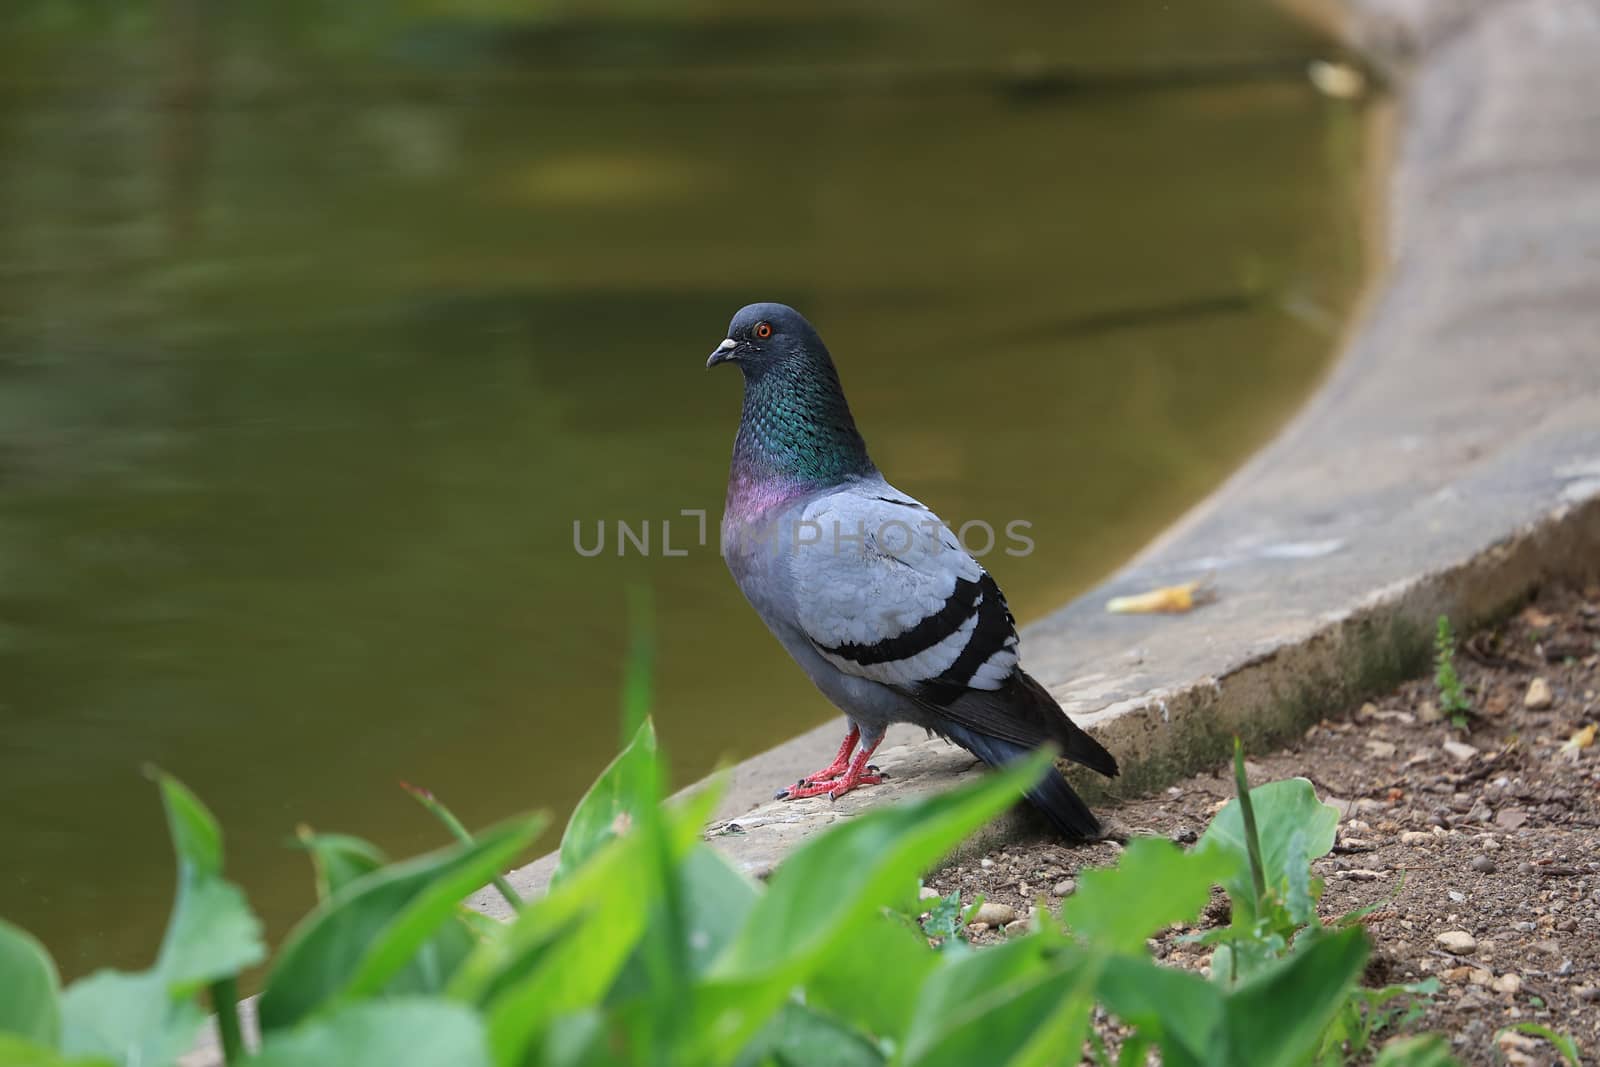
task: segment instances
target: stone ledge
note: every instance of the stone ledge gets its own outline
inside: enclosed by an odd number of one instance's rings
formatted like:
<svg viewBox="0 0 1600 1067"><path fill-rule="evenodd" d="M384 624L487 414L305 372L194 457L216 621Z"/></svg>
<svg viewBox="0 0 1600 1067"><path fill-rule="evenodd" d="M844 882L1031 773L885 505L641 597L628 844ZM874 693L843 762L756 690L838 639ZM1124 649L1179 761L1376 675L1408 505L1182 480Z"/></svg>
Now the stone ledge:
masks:
<svg viewBox="0 0 1600 1067"><path fill-rule="evenodd" d="M1220 758L1233 732L1262 744L1421 667L1438 613L1467 628L1511 608L1547 576L1600 577L1600 136L1600 6L1586 0L1317 0L1352 43L1398 74L1403 90L1386 213L1393 223L1385 270L1330 379L1283 433L1228 482L1106 584L1024 631L1024 663L1120 758L1125 776L1107 787L1075 774L1088 795L1102 798L1160 787ZM772 788L827 762L844 730L837 720L734 767L730 792L708 837L743 869L760 876L814 830L876 805L950 787L976 768L971 756L906 727L892 730L878 761L895 777L837 801L770 802ZM1211 574L1219 600L1184 617L1110 616L1102 608L1109 597ZM982 848L1042 829L1024 808L988 827L968 848ZM552 863L549 857L512 875L520 889L542 889Z"/></svg>
<svg viewBox="0 0 1600 1067"><path fill-rule="evenodd" d="M1111 581L1024 632L1024 663L1120 758L1125 777L1107 787L1077 774L1087 793L1105 796L1155 789L1217 760L1235 731L1258 744L1294 733L1315 717L1422 667L1439 613L1467 628L1507 610L1549 576L1600 576L1600 136L1600 6L1584 0L1349 0L1339 11L1346 36L1359 47L1385 48L1404 89L1390 183L1388 267L1328 383L1277 440ZM768 802L713 826L709 839L750 873L761 874L812 831L864 808L948 787L973 770L970 756L898 729L877 761L896 777L838 801ZM843 729L832 723L734 769L735 805L827 761ZM1181 617L1107 616L1108 597L1212 574L1218 602ZM976 848L1040 829L1021 811L987 829Z"/></svg>

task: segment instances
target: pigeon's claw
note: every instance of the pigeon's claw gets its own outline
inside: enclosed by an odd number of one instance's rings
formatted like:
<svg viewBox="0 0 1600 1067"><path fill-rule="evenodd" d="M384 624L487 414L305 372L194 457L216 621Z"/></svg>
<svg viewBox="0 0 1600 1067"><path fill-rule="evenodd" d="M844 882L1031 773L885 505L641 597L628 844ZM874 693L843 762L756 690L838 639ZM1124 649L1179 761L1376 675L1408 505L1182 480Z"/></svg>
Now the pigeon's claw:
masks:
<svg viewBox="0 0 1600 1067"><path fill-rule="evenodd" d="M863 774L853 778L848 776L837 780L820 782L792 787L779 791L774 799L793 800L826 795L831 799L835 800L859 786L881 784L885 777L878 774Z"/></svg>
<svg viewBox="0 0 1600 1067"><path fill-rule="evenodd" d="M880 784L889 776L874 765L869 765L868 761L877 746L876 741L857 753L842 776L832 780L811 780L803 779L795 785L778 792L774 799L791 800L826 795L835 800L859 786ZM853 749L857 732L853 730L846 744Z"/></svg>
<svg viewBox="0 0 1600 1067"><path fill-rule="evenodd" d="M796 783L802 787L817 783L836 779L849 768L854 750L859 739L859 730L852 727L846 736L834 760L827 766L818 771L803 777Z"/></svg>

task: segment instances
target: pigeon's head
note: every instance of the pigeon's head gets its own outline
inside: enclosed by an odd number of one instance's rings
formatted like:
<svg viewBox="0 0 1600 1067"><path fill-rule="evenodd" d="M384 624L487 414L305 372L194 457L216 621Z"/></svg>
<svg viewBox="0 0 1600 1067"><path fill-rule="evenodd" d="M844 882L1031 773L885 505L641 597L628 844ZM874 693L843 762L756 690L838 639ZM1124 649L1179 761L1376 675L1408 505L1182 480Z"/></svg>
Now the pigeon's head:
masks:
<svg viewBox="0 0 1600 1067"><path fill-rule="evenodd" d="M809 322L793 308L778 303L755 303L740 309L730 323L727 336L711 354L707 361L707 369L729 361L738 364L748 377L771 367L794 361L829 360L826 348Z"/></svg>

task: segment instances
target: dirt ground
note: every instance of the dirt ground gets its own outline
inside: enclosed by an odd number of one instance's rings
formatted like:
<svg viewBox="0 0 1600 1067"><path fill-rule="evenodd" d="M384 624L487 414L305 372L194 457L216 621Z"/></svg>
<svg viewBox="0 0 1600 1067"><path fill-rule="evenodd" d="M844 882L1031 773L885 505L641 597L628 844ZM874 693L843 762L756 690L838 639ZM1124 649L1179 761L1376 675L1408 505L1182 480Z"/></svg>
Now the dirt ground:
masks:
<svg viewBox="0 0 1600 1067"><path fill-rule="evenodd" d="M1366 920L1374 946L1366 980L1373 985L1437 977L1443 986L1424 1016L1406 1029L1445 1033L1465 1064L1553 1064L1561 1061L1549 1043L1518 1035L1494 1041L1499 1028L1520 1021L1538 1022L1577 1038L1587 1058L1600 1054L1600 743L1562 752L1569 738L1600 721L1600 589L1549 588L1518 615L1463 642L1454 660L1475 714L1464 732L1437 711L1438 693L1431 677L1407 682L1385 696L1314 726L1297 743L1248 762L1251 784L1304 775L1344 813L1334 851L1315 865L1326 886L1319 910L1326 921L1365 904L1381 903ZM1023 915L1041 900L1053 907L1073 889L1077 870L1113 863L1121 845L1108 841L1075 849L1052 843L1013 846L930 876L928 886L944 894L959 887L965 900L978 893ZM1230 767L1219 768L1103 813L1115 831L1191 841L1233 792ZM1226 921L1225 899L1216 899L1197 927L1169 931L1152 943L1157 956L1176 965L1205 968L1206 952L1177 942L1178 935ZM1005 937L1003 930L979 925L968 930L975 943Z"/></svg>

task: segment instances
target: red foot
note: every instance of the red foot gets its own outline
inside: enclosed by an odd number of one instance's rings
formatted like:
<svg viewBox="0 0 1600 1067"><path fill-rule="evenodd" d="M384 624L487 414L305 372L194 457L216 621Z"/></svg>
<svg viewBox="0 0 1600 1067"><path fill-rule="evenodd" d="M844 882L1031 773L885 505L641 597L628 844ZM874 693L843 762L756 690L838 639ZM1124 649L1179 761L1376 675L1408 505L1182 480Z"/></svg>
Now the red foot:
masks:
<svg viewBox="0 0 1600 1067"><path fill-rule="evenodd" d="M859 729L852 727L847 734L833 762L823 769L801 778L799 784L809 785L816 782L834 779L846 771L850 764L851 757L859 738Z"/></svg>
<svg viewBox="0 0 1600 1067"><path fill-rule="evenodd" d="M793 786L778 793L776 798L790 800L826 795L835 800L861 785L879 784L887 777L874 766L869 766L867 762L879 742L875 741L861 750L852 761L843 777L833 781L810 782L802 781ZM850 741L853 747L854 740L853 736Z"/></svg>

